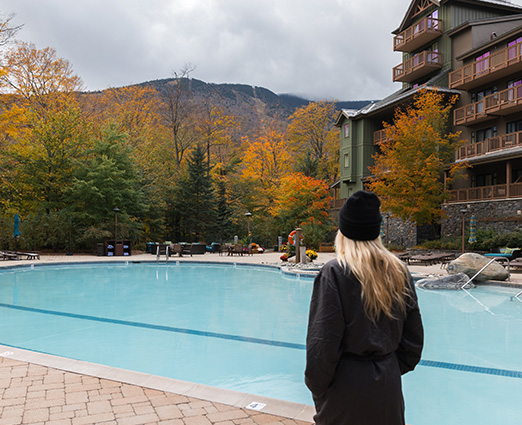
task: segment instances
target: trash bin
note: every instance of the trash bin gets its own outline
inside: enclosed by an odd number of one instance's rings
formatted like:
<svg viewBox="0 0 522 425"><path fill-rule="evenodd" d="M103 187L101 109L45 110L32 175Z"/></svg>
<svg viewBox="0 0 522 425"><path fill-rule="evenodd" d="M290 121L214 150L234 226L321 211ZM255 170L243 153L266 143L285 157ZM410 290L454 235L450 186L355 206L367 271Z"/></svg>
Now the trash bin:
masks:
<svg viewBox="0 0 522 425"><path fill-rule="evenodd" d="M105 255L104 248L104 243L98 243L97 246L97 256L103 256Z"/></svg>

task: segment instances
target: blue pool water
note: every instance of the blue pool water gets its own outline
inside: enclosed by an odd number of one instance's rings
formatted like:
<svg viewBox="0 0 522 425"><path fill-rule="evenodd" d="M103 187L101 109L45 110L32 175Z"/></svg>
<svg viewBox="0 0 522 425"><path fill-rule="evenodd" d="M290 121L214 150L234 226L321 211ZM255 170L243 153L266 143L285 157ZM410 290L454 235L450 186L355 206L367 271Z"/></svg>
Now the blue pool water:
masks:
<svg viewBox="0 0 522 425"><path fill-rule="evenodd" d="M288 277L271 268L186 263L174 264L129 264L115 265L90 265L48 266L0 271L0 344L32 350L301 403L313 404L303 381L305 358L304 346L312 279ZM426 333L426 344L421 365L404 377L407 422L413 425L491 424L520 425L522 416L518 405L522 389L522 302L510 300L517 291L507 288L476 288L468 293L461 291L418 291Z"/></svg>

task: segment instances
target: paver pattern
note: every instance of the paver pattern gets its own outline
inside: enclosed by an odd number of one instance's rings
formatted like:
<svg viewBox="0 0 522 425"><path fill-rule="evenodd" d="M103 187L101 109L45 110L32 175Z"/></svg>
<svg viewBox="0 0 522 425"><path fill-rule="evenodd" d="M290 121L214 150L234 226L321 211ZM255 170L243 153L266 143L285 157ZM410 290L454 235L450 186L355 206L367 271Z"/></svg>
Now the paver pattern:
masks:
<svg viewBox="0 0 522 425"><path fill-rule="evenodd" d="M24 362L0 356L0 425L82 425L86 424L151 425L307 425L310 423L270 415L251 410L238 408L226 405L95 377L78 374Z"/></svg>

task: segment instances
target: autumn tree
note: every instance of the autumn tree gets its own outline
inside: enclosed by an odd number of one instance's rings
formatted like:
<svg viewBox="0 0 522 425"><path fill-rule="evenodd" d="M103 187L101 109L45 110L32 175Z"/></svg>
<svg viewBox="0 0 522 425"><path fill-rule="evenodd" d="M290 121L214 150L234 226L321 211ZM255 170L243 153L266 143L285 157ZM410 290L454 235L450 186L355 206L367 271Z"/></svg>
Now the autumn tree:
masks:
<svg viewBox="0 0 522 425"><path fill-rule="evenodd" d="M118 88L112 88L105 90L99 95L96 96L95 106L98 120L101 124L102 128L108 123L113 123L117 125L120 131L126 133L129 141L134 147L144 143L148 137L149 133L153 130L159 119L158 112L159 95L154 88L147 85L135 85Z"/></svg>
<svg viewBox="0 0 522 425"><path fill-rule="evenodd" d="M449 98L439 91L426 89L419 92L415 97L412 105L403 110L397 108L393 124L384 123L387 140L380 145L380 151L374 156L375 164L370 168L371 174L367 187L382 198L383 209L404 220L410 220L419 225L437 223L443 215L441 204L449 196L442 174L447 171L446 184L452 181L458 172L465 165L452 163L455 151L458 147L460 132L452 133L448 131L448 120L451 109L456 100L456 96Z"/></svg>
<svg viewBox="0 0 522 425"><path fill-rule="evenodd" d="M164 100L160 106L160 112L167 140L174 155L174 161L177 171L181 171L181 166L185 155L195 143L196 139L196 134L195 130L196 120L195 108L190 88L191 81L189 77L192 70L191 66L186 66L179 72L174 72L174 79L168 82L163 89L163 94Z"/></svg>
<svg viewBox="0 0 522 425"><path fill-rule="evenodd" d="M11 42L14 38L16 34L22 27L21 25L12 25L12 21L15 15L11 14L5 17L0 17L0 47L4 46Z"/></svg>
<svg viewBox="0 0 522 425"><path fill-rule="evenodd" d="M58 57L55 49L48 47L38 50L33 43L18 42L16 47L8 52L5 57L0 76L0 84L3 92L17 95L22 106L29 109L40 116L59 108L68 103L75 100L83 85L82 81L74 72L70 63L65 59Z"/></svg>
<svg viewBox="0 0 522 425"><path fill-rule="evenodd" d="M306 176L301 173L291 173L282 178L273 203L270 209L270 214L276 221L280 233L289 233L297 227L302 227L305 245L318 249L319 242L325 239L326 235L333 230L333 223L327 212L331 198L328 185L324 181Z"/></svg>
<svg viewBox="0 0 522 425"><path fill-rule="evenodd" d="M231 144L232 131L238 124L236 118L231 115L225 113L223 109L217 103L212 95L202 103L198 109L198 115L196 123L196 131L198 135L198 140L204 144L206 148L207 164L207 174L210 174L211 164L211 153L213 149L221 150L227 150ZM219 156L216 158L219 160Z"/></svg>
<svg viewBox="0 0 522 425"><path fill-rule="evenodd" d="M293 161L284 132L277 128L275 122L268 122L263 127L260 133L255 138L245 137L243 143L245 148L242 165L242 175L244 179L249 179L258 182L263 189L268 192L277 187L282 177L291 171Z"/></svg>
<svg viewBox="0 0 522 425"><path fill-rule="evenodd" d="M289 118L288 137L291 142L294 152L299 154L300 162L309 165L314 161L318 164L316 177L330 181L334 181L338 178L339 170L339 152L338 133L334 127L335 112L335 102L323 100L318 102L313 102L296 110ZM314 170L306 167L301 170Z"/></svg>
<svg viewBox="0 0 522 425"><path fill-rule="evenodd" d="M48 212L52 209L60 209L63 204L62 194L65 187L70 184L74 159L81 155L89 139L89 128L82 115L77 99L77 92L82 86L81 79L74 73L70 64L67 60L57 57L55 50L50 48L39 50L31 43L18 43L15 48L7 53L0 78L0 84L5 95L2 99L8 103L4 103L3 116L13 119L3 156L8 162L17 166L12 169L11 177L16 183L16 190L25 200L25 208L30 211L40 208Z"/></svg>

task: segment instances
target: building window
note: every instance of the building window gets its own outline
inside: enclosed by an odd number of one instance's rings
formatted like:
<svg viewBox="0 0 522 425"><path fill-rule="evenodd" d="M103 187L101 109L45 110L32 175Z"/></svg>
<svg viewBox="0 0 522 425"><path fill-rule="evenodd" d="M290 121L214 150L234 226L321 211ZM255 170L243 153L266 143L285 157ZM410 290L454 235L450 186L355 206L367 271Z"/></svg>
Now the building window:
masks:
<svg viewBox="0 0 522 425"><path fill-rule="evenodd" d="M485 53L475 58L476 66L476 73L479 74L489 69L489 60L490 52L485 52Z"/></svg>
<svg viewBox="0 0 522 425"><path fill-rule="evenodd" d="M519 44L522 43L522 36L511 42L508 43L508 60L510 60L516 58L520 53L520 48Z"/></svg>
<svg viewBox="0 0 522 425"><path fill-rule="evenodd" d="M349 168L350 164L349 163L349 153L345 153L347 154L344 154L344 166L345 168Z"/></svg>
<svg viewBox="0 0 522 425"><path fill-rule="evenodd" d="M344 126L344 137L349 137L350 135L350 124L348 123L347 122Z"/></svg>
<svg viewBox="0 0 522 425"><path fill-rule="evenodd" d="M512 121L506 124L506 132L507 134L522 131L522 120L515 120L517 121Z"/></svg>
<svg viewBox="0 0 522 425"><path fill-rule="evenodd" d="M472 177L472 187L480 187L497 185L497 173L492 173L488 174L484 174L478 175Z"/></svg>
<svg viewBox="0 0 522 425"><path fill-rule="evenodd" d="M476 142L481 142L487 139L498 136L497 135L497 127L496 126L492 127L476 131L475 133L475 137L474 138Z"/></svg>

